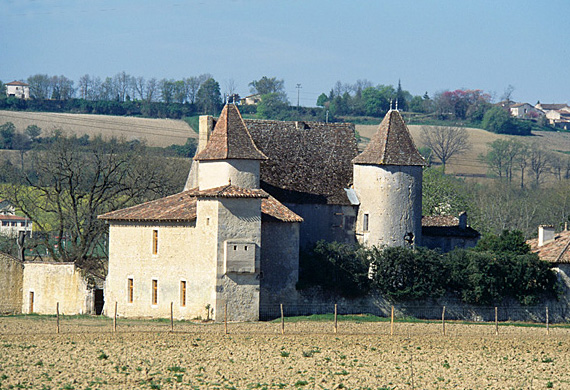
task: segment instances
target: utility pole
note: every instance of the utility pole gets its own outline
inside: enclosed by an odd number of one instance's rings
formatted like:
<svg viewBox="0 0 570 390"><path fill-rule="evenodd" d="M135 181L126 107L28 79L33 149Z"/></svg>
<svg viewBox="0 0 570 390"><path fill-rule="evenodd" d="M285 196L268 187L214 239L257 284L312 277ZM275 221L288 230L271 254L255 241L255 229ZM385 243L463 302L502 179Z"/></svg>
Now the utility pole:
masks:
<svg viewBox="0 0 570 390"><path fill-rule="evenodd" d="M297 106L299 112L299 108L300 104L299 105L300 97L300 89L302 88L300 83L299 83L295 85L297 86L296 87L298 91L298 97Z"/></svg>

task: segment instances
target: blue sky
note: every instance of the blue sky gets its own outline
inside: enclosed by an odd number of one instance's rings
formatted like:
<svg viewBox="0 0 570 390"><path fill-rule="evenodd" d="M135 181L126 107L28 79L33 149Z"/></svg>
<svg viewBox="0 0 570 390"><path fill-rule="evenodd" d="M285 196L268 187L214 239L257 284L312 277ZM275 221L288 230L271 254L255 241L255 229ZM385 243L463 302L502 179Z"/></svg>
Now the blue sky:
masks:
<svg viewBox="0 0 570 390"><path fill-rule="evenodd" d="M529 1L393 0L389 1L301 0L275 1L247 0L0 0L0 80L7 82L37 74L64 75L76 81L85 73L103 78L124 71L133 76L179 79L210 72L219 83L223 92L229 80L233 80L242 96L249 93L248 83L263 76L283 78L291 102L296 105L297 97L296 83L301 83L301 105L314 105L319 94L330 90L336 82L353 83L358 79L367 79L376 84L397 84L400 78L403 87L415 95L459 88L482 89L499 99L508 85L514 85L513 99L517 101L570 103L570 0Z"/></svg>

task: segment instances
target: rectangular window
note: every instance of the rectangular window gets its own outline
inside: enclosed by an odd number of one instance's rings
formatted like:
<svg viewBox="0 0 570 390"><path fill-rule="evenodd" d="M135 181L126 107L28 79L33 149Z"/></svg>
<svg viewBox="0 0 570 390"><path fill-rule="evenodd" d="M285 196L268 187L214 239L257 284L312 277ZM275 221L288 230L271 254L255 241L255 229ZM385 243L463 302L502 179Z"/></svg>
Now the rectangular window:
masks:
<svg viewBox="0 0 570 390"><path fill-rule="evenodd" d="M186 281L181 281L180 284L180 306L185 307L186 305Z"/></svg>
<svg viewBox="0 0 570 390"><path fill-rule="evenodd" d="M29 314L33 313L34 311L34 293L35 292L31 291L29 293Z"/></svg>
<svg viewBox="0 0 570 390"><path fill-rule="evenodd" d="M156 255L158 252L158 230L153 230L153 255Z"/></svg>
<svg viewBox="0 0 570 390"><path fill-rule="evenodd" d="M368 231L369 229L369 213L368 215L367 213L363 215L363 231Z"/></svg>
<svg viewBox="0 0 570 390"><path fill-rule="evenodd" d="M157 305L158 301L158 281L155 279L153 279L152 282L152 305Z"/></svg>
<svg viewBox="0 0 570 390"><path fill-rule="evenodd" d="M134 280L131 278L129 278L128 281L128 289L127 287L128 293L128 303L133 303L134 297Z"/></svg>

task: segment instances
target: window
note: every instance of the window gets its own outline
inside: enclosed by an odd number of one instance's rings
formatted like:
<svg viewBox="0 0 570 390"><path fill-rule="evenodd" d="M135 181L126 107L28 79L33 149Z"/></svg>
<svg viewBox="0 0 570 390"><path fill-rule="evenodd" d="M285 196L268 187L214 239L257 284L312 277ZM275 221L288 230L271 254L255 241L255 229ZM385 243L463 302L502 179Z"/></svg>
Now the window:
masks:
<svg viewBox="0 0 570 390"><path fill-rule="evenodd" d="M180 284L180 306L185 307L186 305L186 281L181 281Z"/></svg>
<svg viewBox="0 0 570 390"><path fill-rule="evenodd" d="M158 230L153 230L153 245L152 250L153 255L156 255L158 252Z"/></svg>
<svg viewBox="0 0 570 390"><path fill-rule="evenodd" d="M30 314L34 312L34 293L35 292L31 291L29 293L29 312Z"/></svg>
<svg viewBox="0 0 570 390"><path fill-rule="evenodd" d="M363 216L363 231L368 231L369 229L369 214L365 213Z"/></svg>
<svg viewBox="0 0 570 390"><path fill-rule="evenodd" d="M128 280L127 293L128 296L127 297L128 303L133 303L134 297L134 282L133 278L129 278Z"/></svg>
<svg viewBox="0 0 570 390"><path fill-rule="evenodd" d="M9 226L9 222L7 221L2 221L2 226Z"/></svg>
<svg viewBox="0 0 570 390"><path fill-rule="evenodd" d="M152 282L152 305L157 305L158 303L158 281L155 279L153 279Z"/></svg>

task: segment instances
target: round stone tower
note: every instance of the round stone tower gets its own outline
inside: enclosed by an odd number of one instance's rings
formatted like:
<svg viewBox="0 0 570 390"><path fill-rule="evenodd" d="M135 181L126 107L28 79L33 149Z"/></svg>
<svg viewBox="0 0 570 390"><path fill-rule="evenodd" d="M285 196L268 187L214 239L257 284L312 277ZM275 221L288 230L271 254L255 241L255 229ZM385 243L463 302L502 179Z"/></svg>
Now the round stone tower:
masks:
<svg viewBox="0 0 570 390"><path fill-rule="evenodd" d="M381 123L378 130L362 153L353 160L353 186L360 202L357 219L356 234L359 242L368 246L413 246L421 244L422 186L422 171L425 161L416 148L402 117L397 110L390 110Z"/></svg>

